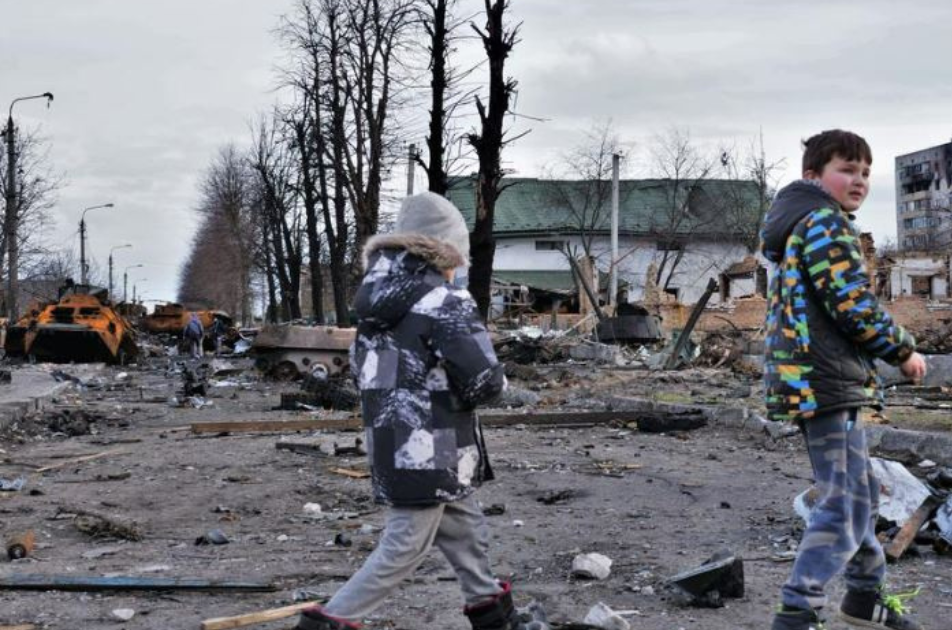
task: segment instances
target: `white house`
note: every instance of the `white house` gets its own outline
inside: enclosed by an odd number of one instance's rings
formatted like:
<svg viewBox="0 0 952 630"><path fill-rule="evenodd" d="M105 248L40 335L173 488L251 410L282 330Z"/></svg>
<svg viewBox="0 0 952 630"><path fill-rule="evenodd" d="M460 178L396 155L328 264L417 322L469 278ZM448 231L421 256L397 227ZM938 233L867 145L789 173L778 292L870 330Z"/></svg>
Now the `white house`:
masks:
<svg viewBox="0 0 952 630"><path fill-rule="evenodd" d="M734 266L748 258L756 245L764 204L754 181L706 180L681 181L652 179L620 181L618 283L627 288L629 301L640 301L656 277L658 289L685 304L696 303L711 278L718 280ZM568 255L580 258L587 248L598 270L603 298L612 263L610 239L610 182L550 180L521 178L502 180L506 188L496 203L494 229L495 240L494 277L500 281L566 292L575 292ZM472 178L455 180L448 195L461 210L471 226L475 212L475 197ZM715 294L713 303L724 297Z"/></svg>

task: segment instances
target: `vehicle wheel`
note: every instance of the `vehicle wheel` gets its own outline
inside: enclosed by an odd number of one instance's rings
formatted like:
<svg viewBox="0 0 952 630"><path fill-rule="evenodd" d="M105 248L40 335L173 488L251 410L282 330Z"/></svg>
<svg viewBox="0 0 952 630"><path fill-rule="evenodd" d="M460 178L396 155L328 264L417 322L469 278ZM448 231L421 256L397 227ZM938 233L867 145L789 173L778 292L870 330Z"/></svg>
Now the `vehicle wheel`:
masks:
<svg viewBox="0 0 952 630"><path fill-rule="evenodd" d="M283 361L274 367L271 372L274 379L281 381L291 381L296 379L299 375L297 367L293 362L287 361Z"/></svg>

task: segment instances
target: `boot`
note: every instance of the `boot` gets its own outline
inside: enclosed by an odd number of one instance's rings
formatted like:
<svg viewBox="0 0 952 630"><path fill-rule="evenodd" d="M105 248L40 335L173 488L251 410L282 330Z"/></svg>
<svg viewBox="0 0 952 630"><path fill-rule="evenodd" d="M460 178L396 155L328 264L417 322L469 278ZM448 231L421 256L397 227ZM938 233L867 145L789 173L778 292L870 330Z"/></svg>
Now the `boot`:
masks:
<svg viewBox="0 0 952 630"><path fill-rule="evenodd" d="M886 595L880 590L873 591L847 591L842 601L839 615L840 619L854 627L877 628L888 628L894 630L922 630L922 626L910 616L902 601L913 596L919 592L895 595Z"/></svg>
<svg viewBox="0 0 952 630"><path fill-rule="evenodd" d="M513 603L510 582L501 582L503 591L488 601L464 608L464 613L470 620L473 630L549 630L545 614L540 605L534 601L524 612L517 611Z"/></svg>
<svg viewBox="0 0 952 630"><path fill-rule="evenodd" d="M304 609L301 613L298 623L293 630L359 630L360 626L354 623L330 616L324 612L322 607L317 605L312 608Z"/></svg>
<svg viewBox="0 0 952 630"><path fill-rule="evenodd" d="M771 626L771 630L824 630L824 626L818 611L814 609L802 609L782 606L775 615Z"/></svg>

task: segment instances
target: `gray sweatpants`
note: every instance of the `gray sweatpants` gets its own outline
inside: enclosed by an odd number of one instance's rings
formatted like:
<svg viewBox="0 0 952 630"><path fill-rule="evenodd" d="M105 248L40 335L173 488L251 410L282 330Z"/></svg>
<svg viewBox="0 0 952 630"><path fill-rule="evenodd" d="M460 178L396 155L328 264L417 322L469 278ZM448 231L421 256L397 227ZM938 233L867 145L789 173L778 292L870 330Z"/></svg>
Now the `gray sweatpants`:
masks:
<svg viewBox="0 0 952 630"><path fill-rule="evenodd" d="M782 604L802 609L823 607L826 603L824 586L839 572L845 569L845 579L848 589L856 591L872 591L882 584L885 576L885 555L875 533L879 502L879 483L873 474L868 454L864 427L859 423L858 410L847 410L821 415L804 422L807 445L819 497L801 541L791 575L782 590Z"/></svg>
<svg viewBox="0 0 952 630"><path fill-rule="evenodd" d="M485 519L474 498L471 496L459 501L425 508L390 508L384 530L376 548L367 559L364 564L330 600L323 609L330 615L356 622L371 614L399 584L403 580L411 575L434 545L438 547L456 572L466 604L471 605L487 600L502 591L491 570L488 557L489 534Z"/></svg>

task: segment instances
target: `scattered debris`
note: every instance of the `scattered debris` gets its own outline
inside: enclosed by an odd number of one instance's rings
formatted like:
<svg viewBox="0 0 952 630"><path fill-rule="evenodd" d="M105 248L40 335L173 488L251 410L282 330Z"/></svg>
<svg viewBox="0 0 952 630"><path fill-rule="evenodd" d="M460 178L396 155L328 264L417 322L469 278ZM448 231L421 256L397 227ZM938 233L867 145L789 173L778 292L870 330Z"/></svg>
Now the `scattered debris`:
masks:
<svg viewBox="0 0 952 630"><path fill-rule="evenodd" d="M897 560L903 555L915 539L917 534L936 511L940 505L940 501L932 495L928 495L921 504L908 518L890 542L883 547L887 558Z"/></svg>
<svg viewBox="0 0 952 630"><path fill-rule="evenodd" d="M120 621L126 622L130 620L136 616L136 611L132 609L124 608L116 609L111 611L111 616L116 619Z"/></svg>
<svg viewBox="0 0 952 630"><path fill-rule="evenodd" d="M584 619L584 623L590 624L604 630L630 630L631 626L628 622L607 605L603 602L599 602L589 610Z"/></svg>
<svg viewBox="0 0 952 630"><path fill-rule="evenodd" d="M578 554L573 560L572 567L572 575L581 578L603 580L609 576L611 571L612 560L607 556L597 553Z"/></svg>
<svg viewBox="0 0 952 630"><path fill-rule="evenodd" d="M723 607L723 598L739 598L744 596L744 576L743 561L732 553L725 550L716 554L694 569L689 570L672 577L667 581L688 597L686 604L699 607Z"/></svg>
<svg viewBox="0 0 952 630"><path fill-rule="evenodd" d="M230 541L222 529L212 529L195 539L195 545L222 545L229 544Z"/></svg>
<svg viewBox="0 0 952 630"><path fill-rule="evenodd" d="M71 517L78 530L94 538L112 538L133 541L140 541L144 537L139 525L134 522L128 522L96 512L81 508L71 507L59 507L56 514L57 517Z"/></svg>
<svg viewBox="0 0 952 630"><path fill-rule="evenodd" d="M356 437L353 446L340 446L335 442L333 446L334 448L334 455L342 457L353 456L366 456L367 452L363 448L363 441L360 437Z"/></svg>
<svg viewBox="0 0 952 630"><path fill-rule="evenodd" d="M872 457L871 462L874 475L881 484L879 516L891 525L901 527L911 518L930 495L930 491L925 485L909 472L907 468L898 462Z"/></svg>
<svg viewBox="0 0 952 630"><path fill-rule="evenodd" d="M12 536L7 540L6 549L7 556L11 560L17 560L27 557L32 554L35 543L35 534L31 529L23 533Z"/></svg>
<svg viewBox="0 0 952 630"><path fill-rule="evenodd" d="M0 478L0 491L9 492L18 492L26 485L27 477L21 476L11 480Z"/></svg>

